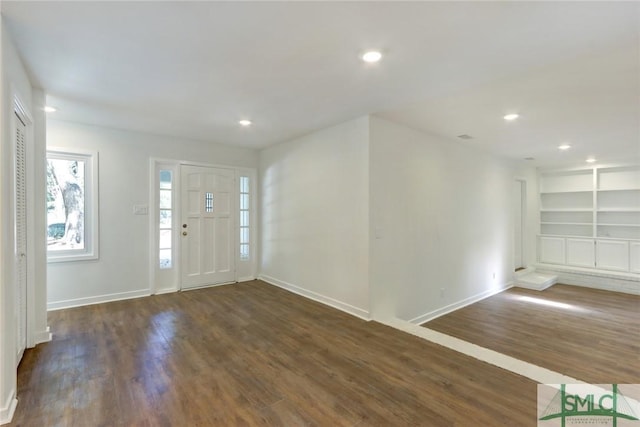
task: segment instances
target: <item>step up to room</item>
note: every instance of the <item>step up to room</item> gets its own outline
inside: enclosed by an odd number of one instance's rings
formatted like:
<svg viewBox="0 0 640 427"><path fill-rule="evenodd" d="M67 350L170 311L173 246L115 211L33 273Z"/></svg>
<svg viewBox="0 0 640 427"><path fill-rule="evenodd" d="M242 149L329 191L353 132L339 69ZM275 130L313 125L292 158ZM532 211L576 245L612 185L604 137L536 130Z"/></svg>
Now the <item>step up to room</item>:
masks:
<svg viewBox="0 0 640 427"><path fill-rule="evenodd" d="M551 286L557 282L558 277L557 275L545 274L535 272L531 272L520 276L516 278L515 282L515 286L521 287L529 289L541 291Z"/></svg>

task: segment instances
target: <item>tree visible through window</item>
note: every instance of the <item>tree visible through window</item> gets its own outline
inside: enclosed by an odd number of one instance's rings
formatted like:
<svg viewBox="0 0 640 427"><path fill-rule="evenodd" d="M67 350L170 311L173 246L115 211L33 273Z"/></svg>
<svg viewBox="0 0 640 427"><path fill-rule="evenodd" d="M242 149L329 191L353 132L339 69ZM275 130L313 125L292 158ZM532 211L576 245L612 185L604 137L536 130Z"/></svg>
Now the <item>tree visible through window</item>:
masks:
<svg viewBox="0 0 640 427"><path fill-rule="evenodd" d="M94 230L93 226L95 219L92 214L93 206L90 202L93 182L95 181L92 170L92 155L57 152L48 152L46 170L47 243L49 259L58 257L66 260L77 257L95 257L92 243L98 236L92 236Z"/></svg>
<svg viewBox="0 0 640 427"><path fill-rule="evenodd" d="M85 241L84 218L85 214L84 187L85 161L49 158L47 162L47 206L48 244L49 250L84 249Z"/></svg>
<svg viewBox="0 0 640 427"><path fill-rule="evenodd" d="M173 179L171 170L160 170L159 173L159 269L166 269L172 268L172 189L172 183Z"/></svg>

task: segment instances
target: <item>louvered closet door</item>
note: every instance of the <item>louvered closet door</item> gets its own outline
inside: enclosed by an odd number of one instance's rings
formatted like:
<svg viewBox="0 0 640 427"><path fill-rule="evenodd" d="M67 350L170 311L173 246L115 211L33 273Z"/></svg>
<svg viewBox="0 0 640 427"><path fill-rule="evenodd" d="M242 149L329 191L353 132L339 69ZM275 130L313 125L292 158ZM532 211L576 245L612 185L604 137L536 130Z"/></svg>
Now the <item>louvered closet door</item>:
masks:
<svg viewBox="0 0 640 427"><path fill-rule="evenodd" d="M15 229L16 267L15 271L16 289L16 309L18 310L17 323L17 362L19 363L26 346L26 311L27 259L26 254L27 250L26 203L26 125L16 113L15 166Z"/></svg>

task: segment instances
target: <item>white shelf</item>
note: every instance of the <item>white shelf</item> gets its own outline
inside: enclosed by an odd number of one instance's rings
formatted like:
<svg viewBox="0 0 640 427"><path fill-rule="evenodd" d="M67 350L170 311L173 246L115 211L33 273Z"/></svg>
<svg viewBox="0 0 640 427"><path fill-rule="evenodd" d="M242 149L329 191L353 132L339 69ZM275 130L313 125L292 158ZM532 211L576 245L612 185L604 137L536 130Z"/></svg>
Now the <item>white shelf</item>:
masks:
<svg viewBox="0 0 640 427"><path fill-rule="evenodd" d="M632 208L627 208L621 207L619 208L599 208L598 207L597 212L640 212L640 209Z"/></svg>
<svg viewBox="0 0 640 427"><path fill-rule="evenodd" d="M613 167L594 167L587 169L543 172L539 175L540 233L538 253L539 261L566 266L594 267L598 270L633 271L640 270L640 256L630 257L630 249L632 245L640 254L640 189L640 165ZM633 268L630 261L637 259Z"/></svg>
<svg viewBox="0 0 640 427"><path fill-rule="evenodd" d="M590 223L566 222L541 222L541 225L573 225L588 226L592 226L593 224L594 223Z"/></svg>
<svg viewBox="0 0 640 427"><path fill-rule="evenodd" d="M560 208L556 209L540 209L540 212L592 212L593 210L594 209L588 208L574 208L576 209L570 208Z"/></svg>
<svg viewBox="0 0 640 427"><path fill-rule="evenodd" d="M574 191L544 191L540 192L541 195L548 194L561 194L580 193L591 193L594 191L592 190L578 190Z"/></svg>

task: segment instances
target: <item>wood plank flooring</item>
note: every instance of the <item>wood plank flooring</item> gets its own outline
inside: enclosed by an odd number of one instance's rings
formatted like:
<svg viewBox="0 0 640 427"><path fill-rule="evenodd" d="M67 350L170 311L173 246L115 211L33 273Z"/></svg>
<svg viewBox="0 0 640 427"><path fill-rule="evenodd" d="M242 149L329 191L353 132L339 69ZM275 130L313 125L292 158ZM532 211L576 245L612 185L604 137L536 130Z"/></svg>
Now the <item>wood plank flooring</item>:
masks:
<svg viewBox="0 0 640 427"><path fill-rule="evenodd" d="M18 373L18 407L12 426L234 426L238 425L327 426L536 426L536 382L374 322L366 322L259 281L50 312L53 341L26 352Z"/></svg>
<svg viewBox="0 0 640 427"><path fill-rule="evenodd" d="M640 296L558 284L542 292L516 288L511 289L426 323L423 326L590 383L640 383Z"/></svg>

